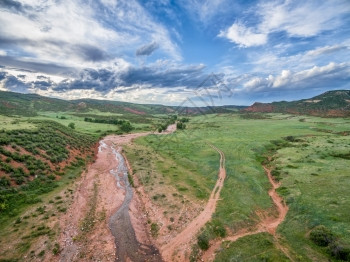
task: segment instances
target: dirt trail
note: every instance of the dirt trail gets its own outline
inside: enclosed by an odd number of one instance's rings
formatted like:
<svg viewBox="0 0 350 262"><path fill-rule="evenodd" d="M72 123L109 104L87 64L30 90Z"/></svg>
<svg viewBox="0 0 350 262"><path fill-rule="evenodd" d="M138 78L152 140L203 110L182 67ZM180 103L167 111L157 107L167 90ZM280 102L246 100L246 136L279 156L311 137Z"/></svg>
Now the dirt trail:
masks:
<svg viewBox="0 0 350 262"><path fill-rule="evenodd" d="M288 206L284 202L281 196L279 196L276 190L280 185L280 183L275 182L271 174L271 170L264 166L263 167L268 177L269 181L272 186L268 193L275 205L277 209L278 213L277 217L261 214L258 216L262 219L254 229L248 228L242 229L235 234L227 237L216 242L212 243L209 249L203 253L202 258L205 261L212 261L215 256L215 251L219 249L223 241L229 241L233 242L243 237L260 233L267 232L274 236L274 238L276 241L276 247L282 251L291 261L293 261L287 249L280 244L276 232L278 226L283 222L288 211Z"/></svg>
<svg viewBox="0 0 350 262"><path fill-rule="evenodd" d="M204 209L193 221L188 224L186 228L168 243L160 249L164 260L167 261L184 261L186 260L184 252L184 248L187 248L189 243L191 240L207 222L211 219L212 215L215 211L217 202L219 199L220 193L223 186L224 180L226 176L225 163L225 158L224 153L213 145L209 144L210 146L220 154L220 165L219 169L218 178L214 188Z"/></svg>

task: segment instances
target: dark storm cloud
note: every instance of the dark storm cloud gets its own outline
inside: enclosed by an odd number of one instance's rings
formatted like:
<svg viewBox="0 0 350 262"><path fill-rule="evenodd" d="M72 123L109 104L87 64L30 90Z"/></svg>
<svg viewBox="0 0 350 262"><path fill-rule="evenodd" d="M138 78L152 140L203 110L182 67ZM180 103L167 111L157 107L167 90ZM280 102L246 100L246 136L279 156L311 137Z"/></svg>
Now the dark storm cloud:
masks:
<svg viewBox="0 0 350 262"><path fill-rule="evenodd" d="M33 81L35 82L30 83L34 85L34 88L38 88L42 90L46 90L50 88L53 84L53 82L49 81Z"/></svg>
<svg viewBox="0 0 350 262"><path fill-rule="evenodd" d="M50 74L63 75L71 75L75 74L76 70L76 69L68 67L60 66L55 64L45 63L36 62L22 61L17 59L17 58L9 56L2 56L0 61L1 65L9 67L12 67L27 70L33 72L33 71Z"/></svg>
<svg viewBox="0 0 350 262"><path fill-rule="evenodd" d="M26 83L25 83L16 77L12 75L7 75L5 79L4 84L6 88L10 89L10 91L13 91L23 93L27 93L29 85Z"/></svg>
<svg viewBox="0 0 350 262"><path fill-rule="evenodd" d="M190 88L196 87L205 76L202 71L204 67L202 66L190 66L188 67L177 68L173 68L162 70L157 67L151 67L131 68L126 72L121 75L120 78L123 82L125 86L129 86L135 84L148 84L152 86L161 87L171 87L186 86Z"/></svg>
<svg viewBox="0 0 350 262"><path fill-rule="evenodd" d="M43 75L38 75L40 76L35 77L40 80L47 79L48 79L48 77Z"/></svg>
<svg viewBox="0 0 350 262"><path fill-rule="evenodd" d="M24 11L24 7L20 2L11 0L1 0L0 3L0 9L8 9L12 11L18 12L22 12Z"/></svg>
<svg viewBox="0 0 350 262"><path fill-rule="evenodd" d="M139 56L148 56L152 54L155 50L159 48L159 47L158 43L154 42L151 43L146 45L145 45L141 47L136 51L136 55Z"/></svg>
<svg viewBox="0 0 350 262"><path fill-rule="evenodd" d="M60 91L75 89L94 89L103 92L107 92L112 89L120 87L131 87L134 85L146 85L152 87L160 87L169 88L183 86L190 88L196 88L206 76L202 71L204 67L202 66L188 66L190 67L176 68L172 68L160 71L159 67L145 67L139 68L131 67L127 70L123 72L118 72L105 69L94 70L96 69L85 69L81 71L76 79L72 81L64 81L55 86L53 90Z"/></svg>
<svg viewBox="0 0 350 262"><path fill-rule="evenodd" d="M115 72L105 69L96 70L94 69L85 69L80 72L78 78L72 81L63 81L53 88L57 91L62 91L74 89L94 89L102 92L106 92L115 87L120 83Z"/></svg>
<svg viewBox="0 0 350 262"><path fill-rule="evenodd" d="M95 62L104 61L109 59L109 57L106 52L94 46L90 45L75 45L71 47L78 55L86 61L90 61Z"/></svg>
<svg viewBox="0 0 350 262"><path fill-rule="evenodd" d="M5 72L0 72L0 81L6 78L7 73Z"/></svg>
<svg viewBox="0 0 350 262"><path fill-rule="evenodd" d="M35 41L24 38L12 38L0 36L0 47L5 48L10 48L14 46L22 47L26 46L27 47L33 47L37 48L39 46L44 50L50 51L57 48L61 52L71 56L79 57L81 61L94 62L105 61L110 59L110 56L103 50L98 47L92 45L84 44L77 44L73 45L69 43L62 41L50 39L43 40L39 41Z"/></svg>

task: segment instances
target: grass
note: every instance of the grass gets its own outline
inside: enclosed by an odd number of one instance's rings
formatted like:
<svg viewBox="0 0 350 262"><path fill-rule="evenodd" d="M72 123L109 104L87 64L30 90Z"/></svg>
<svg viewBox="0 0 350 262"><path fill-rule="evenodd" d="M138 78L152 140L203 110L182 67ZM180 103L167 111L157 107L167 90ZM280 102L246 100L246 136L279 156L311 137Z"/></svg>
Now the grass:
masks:
<svg viewBox="0 0 350 262"><path fill-rule="evenodd" d="M36 128L36 125L27 121L23 120L23 118L19 117L11 117L0 115L0 123L1 127L0 129L7 130L29 129L33 129Z"/></svg>
<svg viewBox="0 0 350 262"><path fill-rule="evenodd" d="M284 235L295 252L305 261L311 261L316 258L319 259L329 255L327 250L318 247L308 238L308 232L318 226L323 225L342 241L346 246L350 246L350 220L348 210L350 204L350 200L346 196L350 195L350 181L349 160L336 156L349 151L350 147L350 136L330 135L322 136L304 137L302 142L294 143L294 147L283 148L277 151L272 164L279 169L281 176L280 180L282 183L283 187L279 192L286 199L290 209L285 222L281 226L279 231ZM314 250L311 254L309 250Z"/></svg>
<svg viewBox="0 0 350 262"><path fill-rule="evenodd" d="M97 123L83 121L85 117L114 117L118 119L130 119L121 114L106 112L101 112L97 110L93 110L86 113L80 113L78 114L74 112L48 112L50 111L39 112L38 116L29 119L50 120L55 121L63 125L68 126L70 122L74 122L76 130L83 133L86 133L93 136L98 137L104 134L109 133L120 131L120 126L115 125L111 124ZM150 115L148 118L150 118L149 123L142 123L142 119L133 119L134 121L130 120L132 125L135 129L133 132L147 131L154 130L153 123L153 119Z"/></svg>
<svg viewBox="0 0 350 262"><path fill-rule="evenodd" d="M34 121L38 128L32 129L25 129L9 130L0 132L0 193L0 212L1 210L0 222L4 224L6 220L18 214L19 210L24 207L41 201L39 196L52 190L59 185L58 180L65 173L62 166L78 166L85 165L85 161L81 158L91 159L89 155L92 151L91 147L95 140L90 136L80 134L66 127L50 122ZM76 150L77 154L73 157L72 150Z"/></svg>
<svg viewBox="0 0 350 262"><path fill-rule="evenodd" d="M206 199L216 180L219 161L219 155L205 143L211 142L225 153L227 177L213 218L227 228L228 232L234 232L243 226L255 225L257 220L256 210L272 210L274 206L267 193L270 186L261 164L268 149L277 148L277 155L272 157L277 168L273 174L279 174L282 185L279 192L291 207L286 220L280 227L279 231L292 251L296 259L312 260L313 256L321 260L328 256L327 252L313 244L306 236L312 227L321 224L330 228L345 244L349 243L349 217L346 213L350 204L346 196L350 195L349 174L348 168L349 136L343 136L344 131L350 130L350 120L341 118L331 119L280 114L267 114L263 119L244 119L235 114L224 114L220 115L207 115L191 118L186 130L165 136L149 136L136 140L136 145L144 149L132 154L132 163L137 162L137 173L142 177L149 173L164 177L165 186L174 185L180 195L190 196L194 199ZM301 142L286 142L283 137L294 136L301 138ZM239 247L241 242L232 246L237 251L245 252L246 246ZM198 189L206 193L201 198L195 193ZM278 140L283 142L270 142Z"/></svg>
<svg viewBox="0 0 350 262"><path fill-rule="evenodd" d="M71 190L73 179L79 177L85 165L79 165L81 166L70 167L65 170L65 174L57 183L57 187L53 190L47 193L40 195L40 203L18 207L18 211L20 215L15 216L1 223L0 228L0 245L4 247L9 246L12 248L8 249L4 248L0 250L0 258L6 261L22 261L25 254L29 257L34 256L34 252L29 251L33 251L37 252L36 248L38 243L45 242L44 245L39 244L41 249L43 248L53 253L52 246L57 247L54 244L59 233L58 228L51 221L56 218L55 214L61 210L66 209L70 203L73 190ZM64 200L61 204L57 205L54 201L59 201ZM48 216L48 220L44 218ZM16 222L21 221L20 224Z"/></svg>
<svg viewBox="0 0 350 262"><path fill-rule="evenodd" d="M272 236L266 233L261 233L254 235L248 236L240 239L235 242L231 243L228 242L223 244L223 248L216 256L214 261L227 261L238 262L243 261L248 262L263 261L280 262L289 261L289 259L279 250L274 246L274 241Z"/></svg>

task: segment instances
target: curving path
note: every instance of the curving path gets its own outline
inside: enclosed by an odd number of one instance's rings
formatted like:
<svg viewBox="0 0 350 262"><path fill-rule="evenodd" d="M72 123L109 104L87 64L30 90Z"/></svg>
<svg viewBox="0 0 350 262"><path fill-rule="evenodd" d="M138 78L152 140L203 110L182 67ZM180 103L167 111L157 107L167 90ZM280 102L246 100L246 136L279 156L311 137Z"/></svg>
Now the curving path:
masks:
<svg viewBox="0 0 350 262"><path fill-rule="evenodd" d="M186 246L191 240L207 222L211 219L212 215L215 211L217 202L219 199L220 193L223 186L224 180L226 176L225 163L225 156L223 152L219 149L213 145L208 143L209 147L210 146L220 154L220 165L219 169L218 178L214 188L211 193L208 201L203 211L192 221L188 224L186 228L168 243L161 248L161 253L165 261L185 261L184 254L181 253L177 254L178 248L182 246Z"/></svg>
<svg viewBox="0 0 350 262"><path fill-rule="evenodd" d="M276 233L277 228L284 220L288 211L288 206L284 202L281 196L279 196L276 190L280 185L280 183L275 182L271 174L271 170L264 166L263 167L268 177L269 181L272 186L268 193L277 209L278 213L278 217L261 216L261 220L258 224L255 229L244 228L239 231L235 234L227 237L218 241L214 242L208 250L204 253L202 257L204 261L210 261L214 259L215 255L215 251L219 249L221 245L224 241L229 241L233 242L243 237L260 233L267 232L274 236L276 243L276 247L280 249L292 262L293 260L286 248L279 244L278 237Z"/></svg>

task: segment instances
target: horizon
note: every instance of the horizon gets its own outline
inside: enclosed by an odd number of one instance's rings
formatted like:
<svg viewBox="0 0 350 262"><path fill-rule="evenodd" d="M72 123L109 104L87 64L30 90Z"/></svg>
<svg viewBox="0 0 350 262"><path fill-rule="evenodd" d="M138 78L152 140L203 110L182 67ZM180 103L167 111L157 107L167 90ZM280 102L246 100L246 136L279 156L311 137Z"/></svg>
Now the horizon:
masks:
<svg viewBox="0 0 350 262"><path fill-rule="evenodd" d="M195 0L174 2L168 1L122 1L104 0L89 2L82 0L39 3L31 0L7 0L0 3L0 90L22 93L34 93L44 96L68 100L87 99L109 100L142 104L154 104L178 106L191 99L198 106L212 105L219 106L227 105L248 106L256 102L292 101L311 97L333 90L350 90L350 3L345 0L338 0L322 2L314 1L238 1L232 4L229 0L199 1Z"/></svg>
<svg viewBox="0 0 350 262"><path fill-rule="evenodd" d="M178 107L176 106L182 107L184 103L183 101L180 105L168 105L160 103L144 103L132 102L116 100L108 100L104 98L80 98L68 99L59 97L51 96L46 96L35 93L23 93L11 91L5 90L7 91L1 90L0 91L1 92L9 92L17 94L30 95L38 95L42 97L44 97L68 101L89 100L96 100L108 102L118 102L134 104L147 105L154 105L167 106ZM264 102L256 101L251 104L247 105L237 104L233 104L211 105L207 103L202 105L193 105L189 104L185 105L185 107L194 107L192 108L201 107L224 107L228 106L243 107L249 107L256 103L274 103L285 102L289 102L300 101L296 100L290 99L292 100L279 100L268 102ZM305 97L301 99L300 100L304 100L311 99L315 97L316 96L322 95L329 92L348 91L350 91L349 89L339 89L335 90L327 90L323 92L312 97Z"/></svg>

